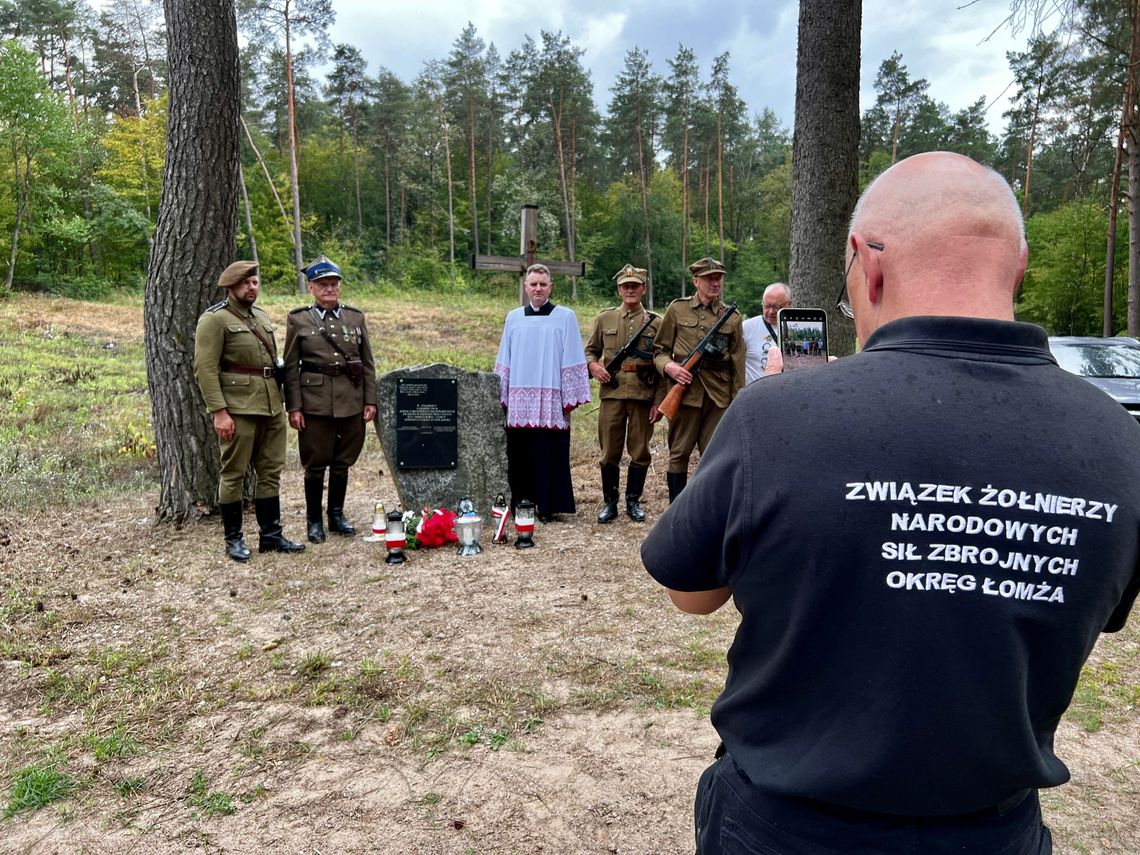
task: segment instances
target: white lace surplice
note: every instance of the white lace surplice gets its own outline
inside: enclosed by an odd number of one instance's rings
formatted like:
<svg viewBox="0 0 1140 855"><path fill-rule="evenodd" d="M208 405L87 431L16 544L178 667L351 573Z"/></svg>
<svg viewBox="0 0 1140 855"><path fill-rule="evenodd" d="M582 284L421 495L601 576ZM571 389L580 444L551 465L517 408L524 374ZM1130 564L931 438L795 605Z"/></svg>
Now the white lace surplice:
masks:
<svg viewBox="0 0 1140 855"><path fill-rule="evenodd" d="M500 377L501 401L507 409L507 427L547 428L563 430L569 428L568 410L590 401L589 379L581 336L574 311L555 305L549 315L536 314L526 315L522 306L508 313L494 371Z"/></svg>

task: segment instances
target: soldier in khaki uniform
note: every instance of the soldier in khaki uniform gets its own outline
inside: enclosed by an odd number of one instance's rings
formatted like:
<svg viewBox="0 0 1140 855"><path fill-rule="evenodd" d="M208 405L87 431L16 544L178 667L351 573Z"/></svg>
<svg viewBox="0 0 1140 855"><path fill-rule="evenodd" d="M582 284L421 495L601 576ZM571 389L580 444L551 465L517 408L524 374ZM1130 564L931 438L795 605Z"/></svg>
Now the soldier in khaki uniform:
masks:
<svg viewBox="0 0 1140 855"><path fill-rule="evenodd" d="M719 421L745 381L745 355L742 325L739 313L734 313L719 331L716 344L723 355L719 358L704 356L694 374L685 369L683 363L702 338L719 319L725 308L722 298L725 267L714 258L704 258L690 265L695 294L671 302L664 315L655 340L655 364L667 383L666 394L676 383L686 387L676 417L670 421L668 433L669 455L667 478L670 502L674 500L687 483L688 464L694 445L703 453Z"/></svg>
<svg viewBox="0 0 1140 855"><path fill-rule="evenodd" d="M364 316L360 310L340 303L341 270L323 255L304 269L315 303L290 311L287 322L285 353L285 393L290 425L299 432L300 461L305 471L307 535L312 543L324 542L326 534L322 524L322 503L325 469L329 468L328 491L328 529L336 534L353 535L356 530L343 515L349 468L355 463L364 444L367 424L376 417L375 367Z"/></svg>
<svg viewBox="0 0 1140 855"><path fill-rule="evenodd" d="M601 384L598 432L601 451L601 472L604 506L597 519L599 523L607 523L616 518L620 479L619 463L626 445L630 456L626 487L626 508L628 517L640 523L646 519L640 500L651 458L649 447L656 415L655 397L661 384L652 360L653 340L661 318L641 307L641 301L646 289L647 271L628 264L614 276L622 305L604 310L596 319L591 336L585 348L587 367L591 376ZM635 343L634 348L649 356L630 354L612 379L605 366L627 342L648 323Z"/></svg>
<svg viewBox="0 0 1140 855"><path fill-rule="evenodd" d="M260 530L259 551L301 552L306 547L284 538L280 521L279 482L284 463L286 438L283 403L277 377L279 372L274 327L265 311L254 307L259 290L258 264L241 260L228 266L219 277L219 286L228 290L227 299L209 308L198 321L195 337L195 376L220 442L221 468L218 499L225 532L226 554L234 560L245 562L252 556L244 542L242 528L242 487L245 473L251 462L257 476L255 507Z"/></svg>

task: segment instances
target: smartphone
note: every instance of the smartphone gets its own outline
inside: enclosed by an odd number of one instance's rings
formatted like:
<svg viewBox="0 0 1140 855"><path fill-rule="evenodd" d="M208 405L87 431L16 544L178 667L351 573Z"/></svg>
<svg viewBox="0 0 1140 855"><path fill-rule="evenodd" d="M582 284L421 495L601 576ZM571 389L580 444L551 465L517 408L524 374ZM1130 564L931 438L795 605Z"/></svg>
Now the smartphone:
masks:
<svg viewBox="0 0 1140 855"><path fill-rule="evenodd" d="M777 315L778 332L783 359L785 373L826 364L828 359L828 345L826 313L822 309L789 307L780 310Z"/></svg>

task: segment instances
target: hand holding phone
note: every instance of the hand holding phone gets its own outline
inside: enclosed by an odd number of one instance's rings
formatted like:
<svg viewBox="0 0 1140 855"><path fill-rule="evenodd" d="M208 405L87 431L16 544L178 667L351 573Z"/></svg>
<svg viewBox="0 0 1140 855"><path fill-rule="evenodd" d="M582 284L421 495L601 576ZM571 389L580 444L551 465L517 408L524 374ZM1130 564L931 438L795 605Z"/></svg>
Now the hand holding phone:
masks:
<svg viewBox="0 0 1140 855"><path fill-rule="evenodd" d="M778 336L784 365L783 369L785 373L826 364L828 360L828 346L826 313L821 309L789 307L780 310L777 315Z"/></svg>

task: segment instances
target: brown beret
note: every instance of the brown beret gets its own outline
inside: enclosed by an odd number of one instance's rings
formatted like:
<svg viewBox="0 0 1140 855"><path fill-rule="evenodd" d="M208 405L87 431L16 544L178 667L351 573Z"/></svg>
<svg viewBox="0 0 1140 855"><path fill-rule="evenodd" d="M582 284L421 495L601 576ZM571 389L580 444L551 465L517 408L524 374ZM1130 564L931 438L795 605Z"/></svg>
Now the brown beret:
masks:
<svg viewBox="0 0 1140 855"><path fill-rule="evenodd" d="M618 285L631 281L644 285L647 281L647 270L635 267L630 264L626 264L613 278Z"/></svg>
<svg viewBox="0 0 1140 855"><path fill-rule="evenodd" d="M258 273L259 267L258 262L248 261L236 261L225 268L219 277L218 282L219 287L228 289L239 284L247 278Z"/></svg>
<svg viewBox="0 0 1140 855"><path fill-rule="evenodd" d="M711 257L706 257L695 262L689 266L690 273L694 276L701 277L717 274L724 275L726 271L724 265L717 260Z"/></svg>

